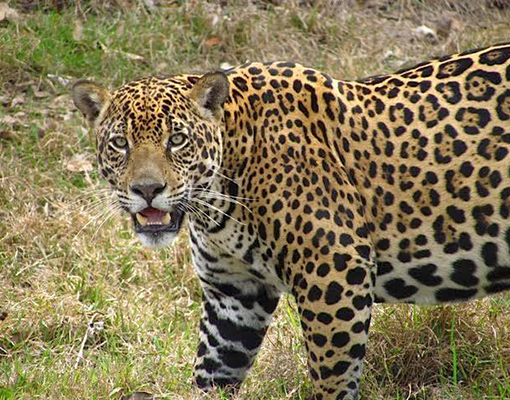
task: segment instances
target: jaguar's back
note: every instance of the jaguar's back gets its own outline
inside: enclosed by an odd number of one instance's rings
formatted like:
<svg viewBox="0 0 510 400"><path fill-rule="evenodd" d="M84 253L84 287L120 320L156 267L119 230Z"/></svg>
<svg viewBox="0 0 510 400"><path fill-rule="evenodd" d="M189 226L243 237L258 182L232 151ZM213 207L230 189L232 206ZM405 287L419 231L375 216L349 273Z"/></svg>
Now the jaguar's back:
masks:
<svg viewBox="0 0 510 400"><path fill-rule="evenodd" d="M352 89L343 88L347 96L352 92L358 104L350 108L348 126L342 133L350 138L349 148L341 149L350 177L365 200L367 219L371 225L373 242L377 253L378 276L375 293L381 301L403 301L429 304L433 303L468 300L510 288L510 207L510 158L510 47L503 45L499 47L443 58L387 77L371 78L354 85Z"/></svg>

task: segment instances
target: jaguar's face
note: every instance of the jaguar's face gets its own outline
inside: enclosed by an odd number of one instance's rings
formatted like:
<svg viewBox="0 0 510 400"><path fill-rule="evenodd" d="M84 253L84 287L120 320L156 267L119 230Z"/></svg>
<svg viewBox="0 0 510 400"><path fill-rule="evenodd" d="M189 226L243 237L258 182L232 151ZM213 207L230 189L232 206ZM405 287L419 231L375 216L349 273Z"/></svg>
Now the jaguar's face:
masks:
<svg viewBox="0 0 510 400"><path fill-rule="evenodd" d="M182 76L165 79L150 78L130 83L110 94L100 86L86 81L78 82L73 89L73 97L77 105L96 129L97 155L100 172L114 188L120 206L132 216L135 232L146 246L163 246L171 244L178 234L186 213L192 206L189 201L195 192L208 188L221 165L222 153L222 106L228 94L228 81L222 73L206 74L202 78Z"/></svg>

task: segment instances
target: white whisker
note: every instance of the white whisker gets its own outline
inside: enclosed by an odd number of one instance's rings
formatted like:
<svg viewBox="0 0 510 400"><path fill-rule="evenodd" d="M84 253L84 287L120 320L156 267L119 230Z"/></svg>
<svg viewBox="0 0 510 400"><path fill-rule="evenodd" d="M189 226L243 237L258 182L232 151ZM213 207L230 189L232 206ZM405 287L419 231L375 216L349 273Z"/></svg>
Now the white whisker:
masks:
<svg viewBox="0 0 510 400"><path fill-rule="evenodd" d="M246 209L248 212L252 213L252 212L246 205L235 199L231 198L227 195L222 195L221 193L203 192L197 191L200 198L207 199L212 199L229 202L232 203L237 204L242 207Z"/></svg>
<svg viewBox="0 0 510 400"><path fill-rule="evenodd" d="M78 237L88 226L95 223L113 210L117 211L116 210L120 208L117 202L113 202L105 205L104 209L103 209L87 222L78 232L74 237L73 239Z"/></svg>
<svg viewBox="0 0 510 400"><path fill-rule="evenodd" d="M215 174L220 175L218 176L222 177L227 180L232 182L233 183L237 185L239 185L237 181L236 183L236 180L225 175L217 170L215 170Z"/></svg>
<svg viewBox="0 0 510 400"><path fill-rule="evenodd" d="M81 205L83 202L86 205L94 204L94 203L110 199L114 196L110 195L106 195L108 194L106 192L102 193L97 193L93 192L95 193L83 193L77 196L72 202L66 203L68 205L72 208Z"/></svg>
<svg viewBox="0 0 510 400"><path fill-rule="evenodd" d="M201 215L205 216L215 224L218 226L221 225L204 211L196 207L189 203L180 203L187 207L187 209L199 218L203 223L202 217Z"/></svg>
<svg viewBox="0 0 510 400"><path fill-rule="evenodd" d="M92 239L95 239L96 236L99 231L102 227L120 208L117 203L112 206L106 214L102 221L97 228L92 237Z"/></svg>
<svg viewBox="0 0 510 400"><path fill-rule="evenodd" d="M196 202L199 204L203 205L212 209L231 219L236 222L242 225L246 225L245 224L239 221L228 214L222 210L214 206L207 202L197 198L194 198L190 200Z"/></svg>
<svg viewBox="0 0 510 400"><path fill-rule="evenodd" d="M253 201L257 200L258 199L231 195L229 194L225 194L211 189L205 188L194 188L193 191L199 191L217 194L222 196L226 196L230 198L238 200Z"/></svg>

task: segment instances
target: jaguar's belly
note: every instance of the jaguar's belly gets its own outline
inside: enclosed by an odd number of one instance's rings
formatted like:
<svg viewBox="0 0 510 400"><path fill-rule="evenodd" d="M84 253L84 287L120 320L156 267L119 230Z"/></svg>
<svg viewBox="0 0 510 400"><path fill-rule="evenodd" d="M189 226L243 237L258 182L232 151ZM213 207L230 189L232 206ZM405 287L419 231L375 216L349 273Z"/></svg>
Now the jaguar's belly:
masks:
<svg viewBox="0 0 510 400"><path fill-rule="evenodd" d="M377 261L377 278L375 288L376 301L390 303L403 302L428 305L472 300L510 289L510 260L509 255L510 243L504 238L492 238L488 240L472 243L472 248L468 251L464 250L458 251L455 255L447 254L437 250L414 249L414 255L411 261L406 261L412 257L405 255L411 253L413 249L409 247L408 252L400 251L394 259L381 259Z"/></svg>

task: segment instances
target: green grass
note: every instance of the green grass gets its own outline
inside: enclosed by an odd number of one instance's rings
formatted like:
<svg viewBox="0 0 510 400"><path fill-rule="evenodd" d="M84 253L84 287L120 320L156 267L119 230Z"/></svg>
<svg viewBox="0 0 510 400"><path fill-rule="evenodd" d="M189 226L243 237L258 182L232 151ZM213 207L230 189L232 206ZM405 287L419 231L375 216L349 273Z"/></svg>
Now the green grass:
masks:
<svg viewBox="0 0 510 400"><path fill-rule="evenodd" d="M200 311L200 289L192 268L185 236L176 246L158 252L147 250L134 240L128 218L114 214L108 222L96 216L106 204L104 188L95 171L72 172L65 165L75 154L83 154L94 164L93 145L69 99L67 81L89 77L113 87L142 75L215 70L224 62L234 65L249 60L291 59L315 67L340 78L353 78L382 73L438 55L508 40L510 13L489 8L484 1L456 3L452 1L376 0L338 7L320 1L309 7L292 0L279 7L264 1L243 0L218 7L215 2L184 1L170 2L151 13L138 2L102 2L82 0L80 8L55 10L53 0L22 15L17 22L0 22L0 399L116 399L135 391L145 391L169 399L193 399L191 380ZM408 306L376 306L363 381L364 399L510 399L510 297L504 295L454 307L420 308ZM284 298L257 361L239 397L248 400L306 399L311 390L298 320L292 299ZM439 26L446 17L461 24L434 42L414 38L412 29L420 25ZM83 360L76 363L90 320L103 323L105 327L85 343Z"/></svg>

